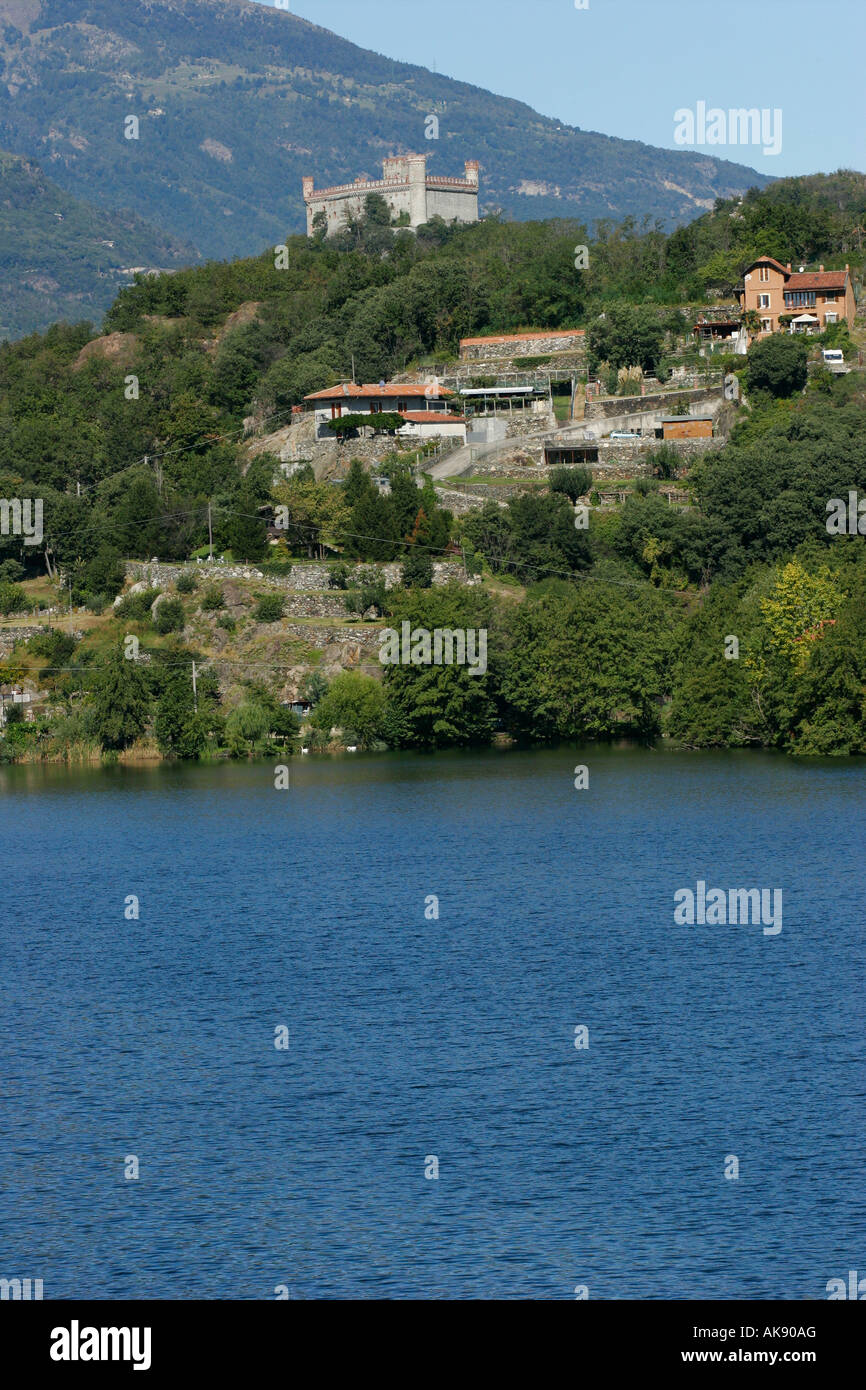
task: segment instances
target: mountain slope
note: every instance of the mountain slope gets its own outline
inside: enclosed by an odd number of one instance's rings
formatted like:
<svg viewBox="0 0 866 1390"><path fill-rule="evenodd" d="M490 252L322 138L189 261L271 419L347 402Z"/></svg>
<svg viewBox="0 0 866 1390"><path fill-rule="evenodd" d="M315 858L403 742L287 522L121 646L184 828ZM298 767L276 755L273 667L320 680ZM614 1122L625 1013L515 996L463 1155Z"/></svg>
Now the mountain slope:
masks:
<svg viewBox="0 0 866 1390"><path fill-rule="evenodd" d="M127 206L213 257L247 254L304 228L301 177L313 172L319 187L379 173L379 161L388 153L425 148L437 173L459 171L468 157L481 160L482 205L521 219L566 216L586 220L651 215L669 227L697 216L716 200L770 181L745 166L685 151L670 151L562 126L517 101L366 51L296 16L242 0L0 0L0 145L40 161L53 179L70 192L107 207ZM440 118L440 139L425 140L425 118L432 112ZM125 139L123 122L132 114L140 119L139 139Z"/></svg>
<svg viewBox="0 0 866 1390"><path fill-rule="evenodd" d="M134 269L167 269L198 260L196 249L152 228L135 214L97 210L67 194L47 179L41 169L32 162L0 151L0 339L13 338L46 326L59 319L100 321L122 285L131 282Z"/></svg>

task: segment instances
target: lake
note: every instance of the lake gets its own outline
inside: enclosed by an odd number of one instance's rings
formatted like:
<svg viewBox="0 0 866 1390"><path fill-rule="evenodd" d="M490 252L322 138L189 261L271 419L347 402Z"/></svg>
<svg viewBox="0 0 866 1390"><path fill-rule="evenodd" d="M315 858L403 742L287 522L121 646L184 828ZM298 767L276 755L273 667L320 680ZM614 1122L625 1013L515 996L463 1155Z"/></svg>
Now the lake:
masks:
<svg viewBox="0 0 866 1390"><path fill-rule="evenodd" d="M3 882L2 1065L0 1120L0 1277L43 1278L45 1298L338 1298L574 1298L579 1287L598 1299L824 1299L827 1280L866 1267L863 1204L866 765L839 761L798 762L762 752L705 754L595 747L583 749L294 758L289 790L275 790L272 764L70 770L35 767L0 768ZM698 885L782 890L783 928L674 922L675 893ZM589 788L574 788L576 764L589 766Z"/></svg>

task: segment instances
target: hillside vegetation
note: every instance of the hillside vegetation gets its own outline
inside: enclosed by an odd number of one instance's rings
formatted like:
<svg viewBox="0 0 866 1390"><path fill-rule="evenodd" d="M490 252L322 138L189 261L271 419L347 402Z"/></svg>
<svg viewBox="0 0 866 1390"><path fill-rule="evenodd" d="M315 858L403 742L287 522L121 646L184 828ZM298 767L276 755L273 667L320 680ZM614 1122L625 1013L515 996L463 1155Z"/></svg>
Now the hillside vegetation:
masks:
<svg viewBox="0 0 866 1390"><path fill-rule="evenodd" d="M655 353L691 322L682 309L717 279L717 256L728 256L731 275L769 238L782 261L804 254L855 261L862 179L841 174L833 180L792 180L735 207L723 204L696 225L686 262L682 232L609 228L590 242L590 270L574 271L576 224L486 224L454 231L439 225L394 237L374 207L337 242L289 240L288 269L275 270L274 255L142 280L117 296L100 338L87 326L59 327L0 349L0 495L44 500L44 536L39 547L7 535L0 542L0 612L24 612L32 589L60 569L76 600L97 613L97 629L61 661L45 647L39 674L70 712L82 692L76 736L118 751L145 737L171 757L264 746L278 728L271 710L286 672L276 646L288 633L280 604L265 592L226 615L204 586L147 595L125 615L109 610L129 557L186 560L207 544L209 509L215 550L256 566L265 582L312 558L325 557L332 570L322 604L337 624L399 622L486 629L491 637L487 670L392 666L378 683L359 670L328 699L319 689L320 720L402 747L488 740L497 728L523 739L669 735L695 746L765 744L811 754L866 752L866 572L861 535L827 530L828 501L866 493L866 390L860 370L838 379L819 366L807 375L808 343L782 335L759 344L736 363L746 401L728 442L681 479L692 505L670 507L647 477L618 508L593 508L588 531L575 527L572 501L589 487L588 477L549 476L550 486L453 518L413 476L414 459L396 447L382 467L392 482L384 498L357 463L341 488L316 480L308 468L286 481L266 453L249 462L249 424L266 433L308 392L348 374L354 352L359 377L373 378L452 352L464 334L586 323L591 346ZM191 659L214 663L240 639L231 690L218 680L193 723L188 682ZM457 547L482 584L430 589L430 562ZM155 648L149 674L113 660L131 619ZM32 672L39 650L19 649L4 668L8 679ZM386 593L377 565L402 559L401 584ZM276 547L267 545L266 521L281 507L288 517ZM128 698L135 713L119 734L107 716ZM241 684L249 711L227 726ZM857 365L846 325L833 336ZM368 562L370 574L349 579L348 560ZM176 713L157 720L161 699ZM237 732L249 715L250 740Z"/></svg>

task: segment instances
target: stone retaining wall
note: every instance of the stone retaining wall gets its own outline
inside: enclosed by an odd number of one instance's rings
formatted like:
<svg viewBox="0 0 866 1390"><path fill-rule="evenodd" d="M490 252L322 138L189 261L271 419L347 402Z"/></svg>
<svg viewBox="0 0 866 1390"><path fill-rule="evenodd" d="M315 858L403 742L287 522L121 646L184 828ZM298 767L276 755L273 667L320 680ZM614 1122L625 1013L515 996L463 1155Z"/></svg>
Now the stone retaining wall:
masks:
<svg viewBox="0 0 866 1390"><path fill-rule="evenodd" d="M145 562L133 561L126 564L127 577L136 582L144 582L153 587L163 587L175 583L181 574L193 572L200 581L209 583L229 579L254 580L263 586L290 593L328 590L329 565L322 563L295 563L289 576L267 575L252 565L233 565ZM349 587L359 584L364 572L377 571L384 577L386 589L399 585L403 562L381 563L368 562L350 566ZM440 585L456 580L465 583L466 575L461 562L457 561L433 561L433 584Z"/></svg>
<svg viewBox="0 0 866 1390"><path fill-rule="evenodd" d="M723 402L723 387L719 386L693 388L688 390L662 392L646 395L606 397L586 400L584 419L588 422L642 414L661 413L672 415L676 413L676 407L685 400L690 406L720 406Z"/></svg>
<svg viewBox="0 0 866 1390"><path fill-rule="evenodd" d="M12 651L16 643L20 641L25 641L46 631L48 627L47 623L36 626L20 626L5 628L0 628L0 656L8 656ZM82 630L74 630L71 635L78 641L84 636ZM69 634L69 629L55 624L64 634Z"/></svg>
<svg viewBox="0 0 866 1390"><path fill-rule="evenodd" d="M537 335L521 336L504 336L500 342L493 336L477 342L465 340L460 343L460 358L462 362L480 360L499 361L528 356L549 355L582 348L585 341L585 332L576 330L572 333L561 332L546 337L542 330Z"/></svg>

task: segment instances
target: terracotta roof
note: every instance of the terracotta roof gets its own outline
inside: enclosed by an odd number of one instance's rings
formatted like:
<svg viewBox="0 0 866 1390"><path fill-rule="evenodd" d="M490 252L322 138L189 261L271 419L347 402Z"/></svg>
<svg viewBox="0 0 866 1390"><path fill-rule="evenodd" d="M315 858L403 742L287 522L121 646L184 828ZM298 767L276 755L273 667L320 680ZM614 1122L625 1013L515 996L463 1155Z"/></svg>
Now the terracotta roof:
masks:
<svg viewBox="0 0 866 1390"><path fill-rule="evenodd" d="M414 423L464 423L466 416L428 411L403 411L402 415L405 420Z"/></svg>
<svg viewBox="0 0 866 1390"><path fill-rule="evenodd" d="M746 274L748 274L757 266L763 264L770 264L783 274L787 276L789 273L788 268L770 256L760 256L750 265L746 269Z"/></svg>
<svg viewBox="0 0 866 1390"><path fill-rule="evenodd" d="M388 397L412 399L440 399L453 395L451 391L446 388L436 385L421 386L417 385L387 383L383 386L376 384L341 383L341 384L304 396L305 401L349 398Z"/></svg>
<svg viewBox="0 0 866 1390"><path fill-rule="evenodd" d="M532 332L498 336L486 336L460 339L460 347L490 344L498 344L548 338L553 339L557 338L582 336L586 333L584 329L552 330L540 329Z"/></svg>
<svg viewBox="0 0 866 1390"><path fill-rule="evenodd" d="M848 273L844 270L832 271L795 273L789 274L784 290L817 289L844 289Z"/></svg>

